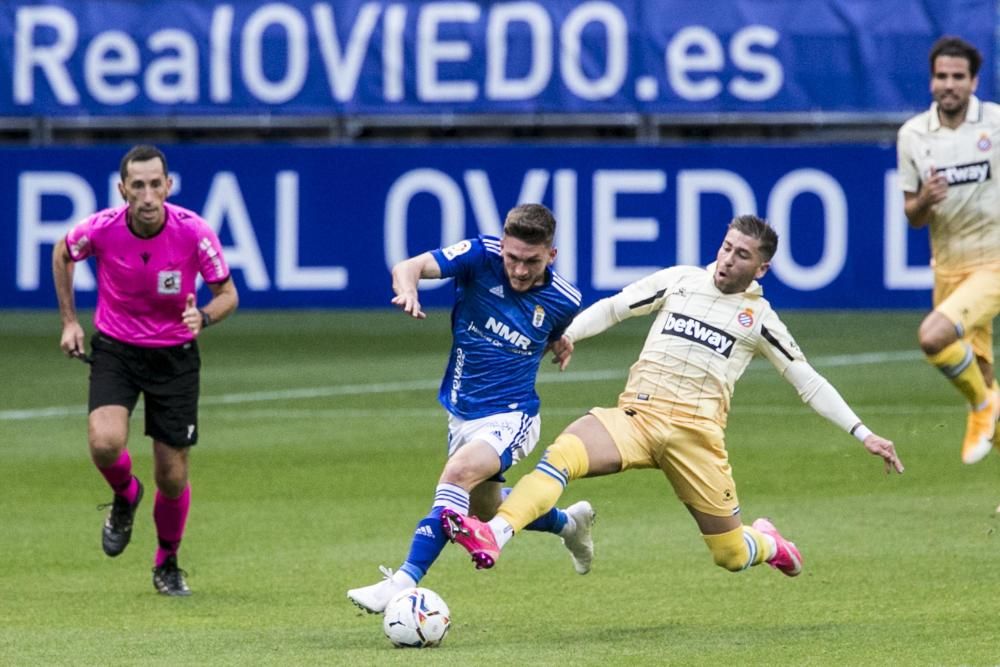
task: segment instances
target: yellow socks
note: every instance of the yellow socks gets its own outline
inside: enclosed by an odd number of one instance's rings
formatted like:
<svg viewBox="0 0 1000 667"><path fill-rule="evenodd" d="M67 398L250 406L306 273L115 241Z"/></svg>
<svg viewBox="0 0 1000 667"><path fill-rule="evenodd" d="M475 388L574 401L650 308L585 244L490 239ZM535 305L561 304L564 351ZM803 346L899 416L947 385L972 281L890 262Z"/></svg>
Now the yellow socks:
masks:
<svg viewBox="0 0 1000 667"><path fill-rule="evenodd" d="M774 545L763 533L749 526L742 526L725 533L714 535L706 535L702 536L712 554L716 564L730 571L737 572L766 561L774 553Z"/></svg>
<svg viewBox="0 0 1000 667"><path fill-rule="evenodd" d="M543 457L534 470L518 482L497 513L497 517L504 519L517 532L555 506L565 487L570 481L585 476L589 468L589 462L584 444L577 435L561 434L546 451Z"/></svg>
<svg viewBox="0 0 1000 667"><path fill-rule="evenodd" d="M987 398L987 387L970 345L962 341L955 341L936 354L928 356L928 361L940 370L960 392L974 408L979 408Z"/></svg>

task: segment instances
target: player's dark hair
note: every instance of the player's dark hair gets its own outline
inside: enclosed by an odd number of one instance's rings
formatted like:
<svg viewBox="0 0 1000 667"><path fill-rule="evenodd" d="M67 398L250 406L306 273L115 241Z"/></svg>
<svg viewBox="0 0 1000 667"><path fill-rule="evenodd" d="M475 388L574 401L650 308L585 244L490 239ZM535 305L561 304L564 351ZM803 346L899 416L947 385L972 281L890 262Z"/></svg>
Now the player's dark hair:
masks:
<svg viewBox="0 0 1000 667"><path fill-rule="evenodd" d="M774 229L764 220L754 215L748 215L735 216L728 227L749 237L757 239L759 243L759 249L765 261L770 261L776 250L778 242L778 236Z"/></svg>
<svg viewBox="0 0 1000 667"><path fill-rule="evenodd" d="M946 56L962 58L968 60L970 76L976 77L982 63L982 57L977 48L968 42L956 36L946 35L940 38L932 45L929 57L930 73L934 75L936 59L940 56Z"/></svg>
<svg viewBox="0 0 1000 667"><path fill-rule="evenodd" d="M503 228L504 234L534 245L541 244L552 246L554 238L556 223L554 216L548 208L540 204L522 204L515 207L508 212Z"/></svg>
<svg viewBox="0 0 1000 667"><path fill-rule="evenodd" d="M150 145L136 145L128 151L122 159L120 165L120 176L123 183L126 181L128 164L132 162L145 161L158 158L162 163L164 175L168 174L167 160L163 152L154 146Z"/></svg>

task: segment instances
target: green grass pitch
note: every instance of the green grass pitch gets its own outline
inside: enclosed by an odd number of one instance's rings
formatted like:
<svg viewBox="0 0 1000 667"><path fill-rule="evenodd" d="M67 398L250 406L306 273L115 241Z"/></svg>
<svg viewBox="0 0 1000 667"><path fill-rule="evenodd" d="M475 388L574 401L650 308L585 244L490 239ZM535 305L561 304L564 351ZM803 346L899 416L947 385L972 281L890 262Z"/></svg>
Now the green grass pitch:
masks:
<svg viewBox="0 0 1000 667"><path fill-rule="evenodd" d="M86 453L86 366L59 355L59 317L53 312L0 312L0 664L8 665L498 665L986 665L1000 662L998 637L1000 454L968 467L958 457L966 414L959 397L915 350L919 313L786 313L785 318L808 356L874 430L895 440L907 471L892 477L858 443L809 410L766 362L755 362L737 387L727 440L746 521L765 514L802 548L805 571L793 580L765 567L734 575L715 566L694 524L658 471L643 471L572 483L560 504L587 497L598 511L594 570L578 577L557 538L536 534L518 536L493 571L476 572L461 549L450 546L423 583L449 602L455 620L443 647L419 652L394 649L382 635L380 617L364 616L345 599L346 589L378 580L377 565L399 566L415 524L428 507L445 452L445 417L435 398L449 345L448 314L437 310L421 323L387 310L265 313L245 311L204 335L201 440L192 455L193 506L180 559L195 595L183 600L156 596L149 578L154 545L151 493L140 508L131 547L117 560L102 555L98 504L111 498ZM523 476L560 429L593 405L613 405L650 322L643 317L580 344L572 367L561 375L546 362L540 376L543 426L541 446L508 477ZM152 488L150 447L142 432L140 407L130 442L137 473Z"/></svg>

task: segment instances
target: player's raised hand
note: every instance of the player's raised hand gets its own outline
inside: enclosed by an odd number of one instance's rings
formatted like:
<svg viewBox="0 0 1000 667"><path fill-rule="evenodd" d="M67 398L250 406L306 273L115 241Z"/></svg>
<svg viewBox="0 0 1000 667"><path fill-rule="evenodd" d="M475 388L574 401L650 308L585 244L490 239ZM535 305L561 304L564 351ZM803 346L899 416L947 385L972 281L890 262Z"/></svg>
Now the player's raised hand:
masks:
<svg viewBox="0 0 1000 667"><path fill-rule="evenodd" d="M426 315L422 310L416 290L407 290L399 292L391 301L395 305L415 319L425 319Z"/></svg>
<svg viewBox="0 0 1000 667"><path fill-rule="evenodd" d="M184 323L193 334L197 335L200 331L202 327L202 316L196 305L195 296L193 293L188 293L186 300L185 308L182 314L182 319Z"/></svg>
<svg viewBox="0 0 1000 667"><path fill-rule="evenodd" d="M550 343L548 347L552 350L553 356L552 363L558 364L560 371L564 371L569 365L574 349L574 344L568 337L563 336L558 340Z"/></svg>
<svg viewBox="0 0 1000 667"><path fill-rule="evenodd" d="M893 442L879 436L871 432L865 439L863 444L868 451L874 455L880 456L884 460L886 473L889 474L894 470L898 473L904 473L904 467L895 450Z"/></svg>
<svg viewBox="0 0 1000 667"><path fill-rule="evenodd" d="M60 346L63 352L67 357L72 358L81 357L85 356L84 339L84 333L81 326L78 322L74 321L64 325L60 342Z"/></svg>

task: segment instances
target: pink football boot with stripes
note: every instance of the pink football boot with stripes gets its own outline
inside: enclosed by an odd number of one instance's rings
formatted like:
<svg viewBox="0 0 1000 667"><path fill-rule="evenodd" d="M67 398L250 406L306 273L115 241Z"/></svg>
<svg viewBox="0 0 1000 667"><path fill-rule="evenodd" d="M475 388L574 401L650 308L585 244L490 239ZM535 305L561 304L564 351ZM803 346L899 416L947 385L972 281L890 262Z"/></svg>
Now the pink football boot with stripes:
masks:
<svg viewBox="0 0 1000 667"><path fill-rule="evenodd" d="M450 509L444 509L441 518L443 529L449 540L460 545L470 553L477 569L488 569L493 567L500 554L500 549L491 528L485 523L472 516L464 516Z"/></svg>
<svg viewBox="0 0 1000 667"><path fill-rule="evenodd" d="M771 521L766 518L759 518L751 524L753 528L773 538L777 546L776 553L765 562L791 578L798 575L802 572L802 560L800 552L794 543L783 538Z"/></svg>

